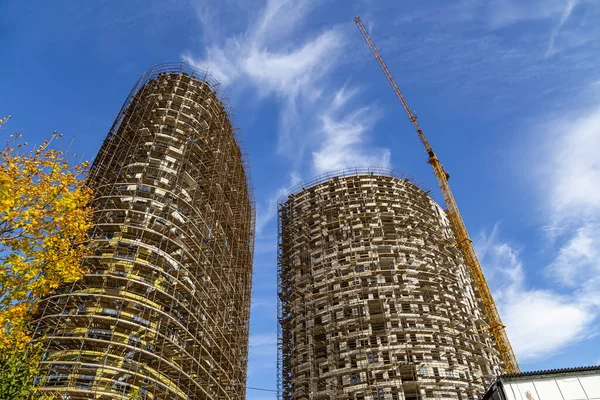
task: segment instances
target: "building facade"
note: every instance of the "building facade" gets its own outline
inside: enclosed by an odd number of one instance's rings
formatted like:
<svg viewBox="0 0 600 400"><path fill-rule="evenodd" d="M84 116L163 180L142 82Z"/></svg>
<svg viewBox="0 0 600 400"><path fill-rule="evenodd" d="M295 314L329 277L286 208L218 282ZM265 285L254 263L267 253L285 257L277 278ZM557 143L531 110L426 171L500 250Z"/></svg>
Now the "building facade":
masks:
<svg viewBox="0 0 600 400"><path fill-rule="evenodd" d="M279 248L278 259L279 289L279 395L286 400L353 400L478 399L497 374L503 371L497 348L489 329L468 268L456 246L455 237L446 213L428 194L406 179L401 179L384 170L355 170L317 178L293 190L279 201Z"/></svg>
<svg viewBox="0 0 600 400"><path fill-rule="evenodd" d="M46 350L39 382L44 392L58 393L64 399L109 399L134 398L158 400L245 399L254 231L254 206L247 166L232 124L232 113L217 84L205 73L180 65L163 64L146 72L132 90L93 163L88 179L94 191L94 226L90 234L93 253L83 263L88 272L80 281L63 287L40 303L35 327L37 335L45 340Z"/></svg>

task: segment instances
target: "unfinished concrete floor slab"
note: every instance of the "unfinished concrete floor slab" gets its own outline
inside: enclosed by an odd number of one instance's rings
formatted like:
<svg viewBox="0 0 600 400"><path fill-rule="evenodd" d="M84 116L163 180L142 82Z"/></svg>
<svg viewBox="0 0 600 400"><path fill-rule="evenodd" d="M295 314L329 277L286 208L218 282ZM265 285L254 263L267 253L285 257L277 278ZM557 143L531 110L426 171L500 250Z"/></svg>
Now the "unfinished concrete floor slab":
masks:
<svg viewBox="0 0 600 400"><path fill-rule="evenodd" d="M244 157L232 125L232 113L217 84L206 73L178 64L158 65L143 76L128 97L91 168L89 182L94 190L94 225L90 233L92 253L83 263L88 272L80 281L64 286L40 303L35 326L36 338L44 341L46 352L39 381L43 392L64 399L122 399L137 395L137 399L158 400L244 399L247 363L254 225L254 205Z"/></svg>
<svg viewBox="0 0 600 400"><path fill-rule="evenodd" d="M503 372L497 348L488 326L469 271L456 244L455 236L444 210L426 193L408 180L395 177L386 170L354 170L317 178L298 187L280 200L278 268L279 280L279 396L286 400L354 400L477 399L497 374Z"/></svg>

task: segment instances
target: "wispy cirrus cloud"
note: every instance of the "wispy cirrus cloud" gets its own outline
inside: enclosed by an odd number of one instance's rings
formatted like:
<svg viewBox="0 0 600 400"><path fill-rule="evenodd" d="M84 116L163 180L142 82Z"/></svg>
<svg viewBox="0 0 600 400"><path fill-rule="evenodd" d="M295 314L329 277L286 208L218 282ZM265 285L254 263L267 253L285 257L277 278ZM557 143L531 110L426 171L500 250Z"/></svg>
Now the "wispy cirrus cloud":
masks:
<svg viewBox="0 0 600 400"><path fill-rule="evenodd" d="M543 212L549 222L543 228L549 243L548 247L553 253L553 258L547 269L547 276L564 287L581 292L591 305L600 306L600 269L600 185L600 157L600 99L596 97L594 106L589 107L581 106L579 110L565 113L540 125L537 138L547 138L540 148L543 153L532 160L538 168L534 168L540 202L544 205Z"/></svg>
<svg viewBox="0 0 600 400"><path fill-rule="evenodd" d="M419 86L441 92L467 94L475 100L484 95L488 106L483 112L490 114L514 115L525 110L539 110L542 106L568 107L567 98L575 95L591 82L599 79L597 66L600 61L600 2L587 0L534 0L525 2L517 0L495 0L484 2L473 0L461 0L453 2L434 1L408 8L410 12L403 12L396 17L393 33L378 39L378 29L374 34L380 49L396 76L404 76L403 81L419 82ZM395 53L401 61L394 62Z"/></svg>
<svg viewBox="0 0 600 400"><path fill-rule="evenodd" d="M280 187L273 193L270 196L264 205L259 205L257 210L256 229L257 234L261 234L263 230L277 215L277 203L278 199L295 186L301 182L301 178L299 174L295 172L291 172L289 177L289 181L285 185Z"/></svg>
<svg viewBox="0 0 600 400"><path fill-rule="evenodd" d="M483 8L470 2L470 7L478 8L480 12L474 11L470 12L472 17L483 16L491 29L501 29L517 23L545 22L545 27L537 31L547 37L547 44L544 56L547 58L567 49L581 45L599 35L600 29L587 23L594 14L597 18L597 6L593 1L585 0L536 0L525 2L514 0L495 0L488 3L487 7Z"/></svg>
<svg viewBox="0 0 600 400"><path fill-rule="evenodd" d="M277 351L277 336L275 332L271 333L251 334L249 340L250 354L257 357L264 356L268 357L269 359L273 359Z"/></svg>
<svg viewBox="0 0 600 400"><path fill-rule="evenodd" d="M350 89L343 87L334 94L331 104L320 116L321 124L321 145L312 153L314 170L318 173L339 169L360 166L373 166L390 167L391 152L384 148L371 148L365 146L368 132L372 130L379 116L377 110L370 106L365 106L355 109L351 112L342 112L346 105L359 93L358 89Z"/></svg>
<svg viewBox="0 0 600 400"><path fill-rule="evenodd" d="M295 127L300 125L300 114L312 106L321 94L319 83L333 68L343 44L343 35L339 27L334 27L313 35L301 35L297 32L314 5L309 1L268 0L264 7L256 17L246 22L247 28L243 31L232 29L228 34L223 31L222 38L213 38L199 51L191 51L184 55L184 60L202 68L208 69L224 85L250 88L261 98L276 96L281 102L279 113L279 130L277 151L284 154L290 154L305 146L302 140L294 137ZM204 27L209 31L213 27L209 25Z"/></svg>
<svg viewBox="0 0 600 400"><path fill-rule="evenodd" d="M555 42L557 37L560 33L561 29L565 24L571 15L574 9L579 2L578 0L567 0L567 1L561 14L560 19L558 23L552 30L550 37L548 48L546 52L546 56L550 56L557 52L555 48Z"/></svg>
<svg viewBox="0 0 600 400"><path fill-rule="evenodd" d="M536 21L555 18L563 14L566 2L563 0L534 0L526 2L522 2L517 0L492 0L484 7L480 7L481 12L485 17L491 28L502 28L517 23L529 21Z"/></svg>
<svg viewBox="0 0 600 400"><path fill-rule="evenodd" d="M365 146L365 138L370 132L356 118L362 106L355 109L338 107L329 114L323 114L339 89L335 85L334 72L341 62L340 57L347 45L344 25L334 25L318 31L306 32L307 17L317 5L316 1L304 0L267 0L262 10L248 22L245 31L233 32L223 40L206 35L210 40L199 54L191 51L183 56L186 61L211 71L217 79L227 86L242 86L251 89L262 98L275 97L280 101L277 152L289 158L295 171L301 168L303 155L307 150L321 152L321 143L331 137L331 123L341 122L336 127L352 130L358 136L355 141L345 143L345 152L338 153L338 158L329 160L326 166L334 170L354 161L347 158L375 151ZM370 156L354 158L355 163L369 162ZM322 171L323 163L313 169ZM202 16L210 12L201 8ZM204 24L210 24L207 18L203 17ZM330 135L323 138L320 134Z"/></svg>

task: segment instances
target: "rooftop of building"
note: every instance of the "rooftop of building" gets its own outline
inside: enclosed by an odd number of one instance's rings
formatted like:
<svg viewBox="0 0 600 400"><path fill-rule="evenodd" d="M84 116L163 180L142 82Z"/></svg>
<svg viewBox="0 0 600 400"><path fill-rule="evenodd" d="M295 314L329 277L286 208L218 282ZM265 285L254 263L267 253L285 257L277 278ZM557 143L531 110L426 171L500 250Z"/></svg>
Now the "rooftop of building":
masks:
<svg viewBox="0 0 600 400"><path fill-rule="evenodd" d="M390 177L407 181L424 192L425 193L429 194L430 190L424 185L419 182L413 177L409 177L399 172L389 168L379 167L357 167L328 172L302 182L293 187L288 189L284 194L279 197L278 204L284 204L290 196L300 193L304 190L309 189L336 178L342 178L363 175L369 175L386 177Z"/></svg>
<svg viewBox="0 0 600 400"><path fill-rule="evenodd" d="M584 372L600 372L600 365L596 366L584 366L580 367L564 368L544 370L530 371L518 373L500 375L497 379L503 380L505 381L509 380L513 380L521 378L542 377L546 377L552 375L567 375L578 374Z"/></svg>

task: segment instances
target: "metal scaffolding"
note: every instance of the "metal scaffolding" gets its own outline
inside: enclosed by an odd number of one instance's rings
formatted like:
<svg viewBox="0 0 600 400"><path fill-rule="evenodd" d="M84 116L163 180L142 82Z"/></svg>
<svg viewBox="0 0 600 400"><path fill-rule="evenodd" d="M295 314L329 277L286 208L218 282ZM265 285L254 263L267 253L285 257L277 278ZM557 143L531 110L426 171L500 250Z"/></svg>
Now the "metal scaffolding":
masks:
<svg viewBox="0 0 600 400"><path fill-rule="evenodd" d="M78 282L61 288L40 303L35 326L36 337L45 342L47 351L41 366L40 384L43 392L57 393L64 399L121 399L137 392L144 399L162 400L181 399L245 399L255 212L248 166L233 124L233 114L225 96L208 74L180 64L162 64L146 72L131 91L92 166L88 179L96 193L93 202L95 224L91 232L93 254L83 262L89 272Z"/></svg>
<svg viewBox="0 0 600 400"><path fill-rule="evenodd" d="M278 250L279 352L278 359L279 397L288 400L376 399L380 400L451 399L477 399L502 367L498 350L491 334L469 270L456 246L455 236L445 212L423 191L408 180L395 177L389 170L352 170L317 178L294 189L279 201L279 246Z"/></svg>

